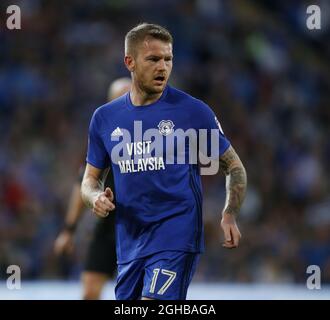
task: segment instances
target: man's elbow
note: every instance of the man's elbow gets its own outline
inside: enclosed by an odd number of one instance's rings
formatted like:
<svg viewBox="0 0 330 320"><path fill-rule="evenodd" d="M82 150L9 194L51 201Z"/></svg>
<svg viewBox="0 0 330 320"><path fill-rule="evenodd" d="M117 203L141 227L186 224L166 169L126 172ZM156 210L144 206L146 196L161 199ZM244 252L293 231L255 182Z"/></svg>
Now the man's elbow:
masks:
<svg viewBox="0 0 330 320"><path fill-rule="evenodd" d="M246 176L247 176L247 173L245 167L240 159L238 166L237 164L237 168Z"/></svg>

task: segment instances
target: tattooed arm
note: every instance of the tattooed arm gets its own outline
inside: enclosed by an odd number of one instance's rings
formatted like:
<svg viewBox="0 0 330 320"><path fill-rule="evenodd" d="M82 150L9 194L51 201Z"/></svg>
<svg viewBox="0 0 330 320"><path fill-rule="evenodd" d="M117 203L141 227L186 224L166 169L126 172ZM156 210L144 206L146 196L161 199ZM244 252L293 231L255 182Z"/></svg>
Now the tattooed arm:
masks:
<svg viewBox="0 0 330 320"><path fill-rule="evenodd" d="M247 179L245 169L241 161L231 145L224 154L220 158L220 166L222 170L226 176L226 202L224 210L225 213L235 216L237 216L244 198L247 184Z"/></svg>
<svg viewBox="0 0 330 320"><path fill-rule="evenodd" d="M242 163L234 149L230 146L220 158L220 166L226 177L226 200L222 215L221 226L224 232L225 238L225 243L222 245L227 248L234 248L238 246L241 235L236 223L236 219L245 196L247 181L246 171Z"/></svg>

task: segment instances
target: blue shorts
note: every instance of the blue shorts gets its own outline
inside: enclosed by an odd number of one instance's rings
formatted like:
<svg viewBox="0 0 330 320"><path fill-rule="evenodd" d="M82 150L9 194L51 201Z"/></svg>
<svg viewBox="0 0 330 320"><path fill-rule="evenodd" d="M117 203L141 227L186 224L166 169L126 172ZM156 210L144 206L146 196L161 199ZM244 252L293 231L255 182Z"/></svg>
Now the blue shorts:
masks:
<svg viewBox="0 0 330 320"><path fill-rule="evenodd" d="M146 297L159 300L185 300L188 288L196 269L200 254L175 251L164 251L139 259L137 259L125 264L118 264L118 270L117 283L115 289L116 300L137 300Z"/></svg>

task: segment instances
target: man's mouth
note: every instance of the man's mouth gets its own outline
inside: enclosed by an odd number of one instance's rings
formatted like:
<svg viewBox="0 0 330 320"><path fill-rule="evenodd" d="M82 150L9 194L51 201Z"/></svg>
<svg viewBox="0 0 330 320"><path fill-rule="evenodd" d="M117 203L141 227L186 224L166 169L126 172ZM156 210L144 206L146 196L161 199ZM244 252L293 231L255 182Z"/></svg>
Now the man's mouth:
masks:
<svg viewBox="0 0 330 320"><path fill-rule="evenodd" d="M153 79L156 80L158 82L163 82L165 80L165 76L158 76Z"/></svg>

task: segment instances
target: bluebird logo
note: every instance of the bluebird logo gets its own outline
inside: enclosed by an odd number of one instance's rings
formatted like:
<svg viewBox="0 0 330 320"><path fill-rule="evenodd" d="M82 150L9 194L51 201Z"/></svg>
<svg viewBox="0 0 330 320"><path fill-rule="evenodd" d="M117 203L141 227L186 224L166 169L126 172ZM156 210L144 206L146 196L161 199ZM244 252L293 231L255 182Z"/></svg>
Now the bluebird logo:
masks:
<svg viewBox="0 0 330 320"><path fill-rule="evenodd" d="M174 129L174 125L172 121L170 120L162 120L158 125L158 127L160 134L164 136L168 136L169 134L173 133Z"/></svg>

